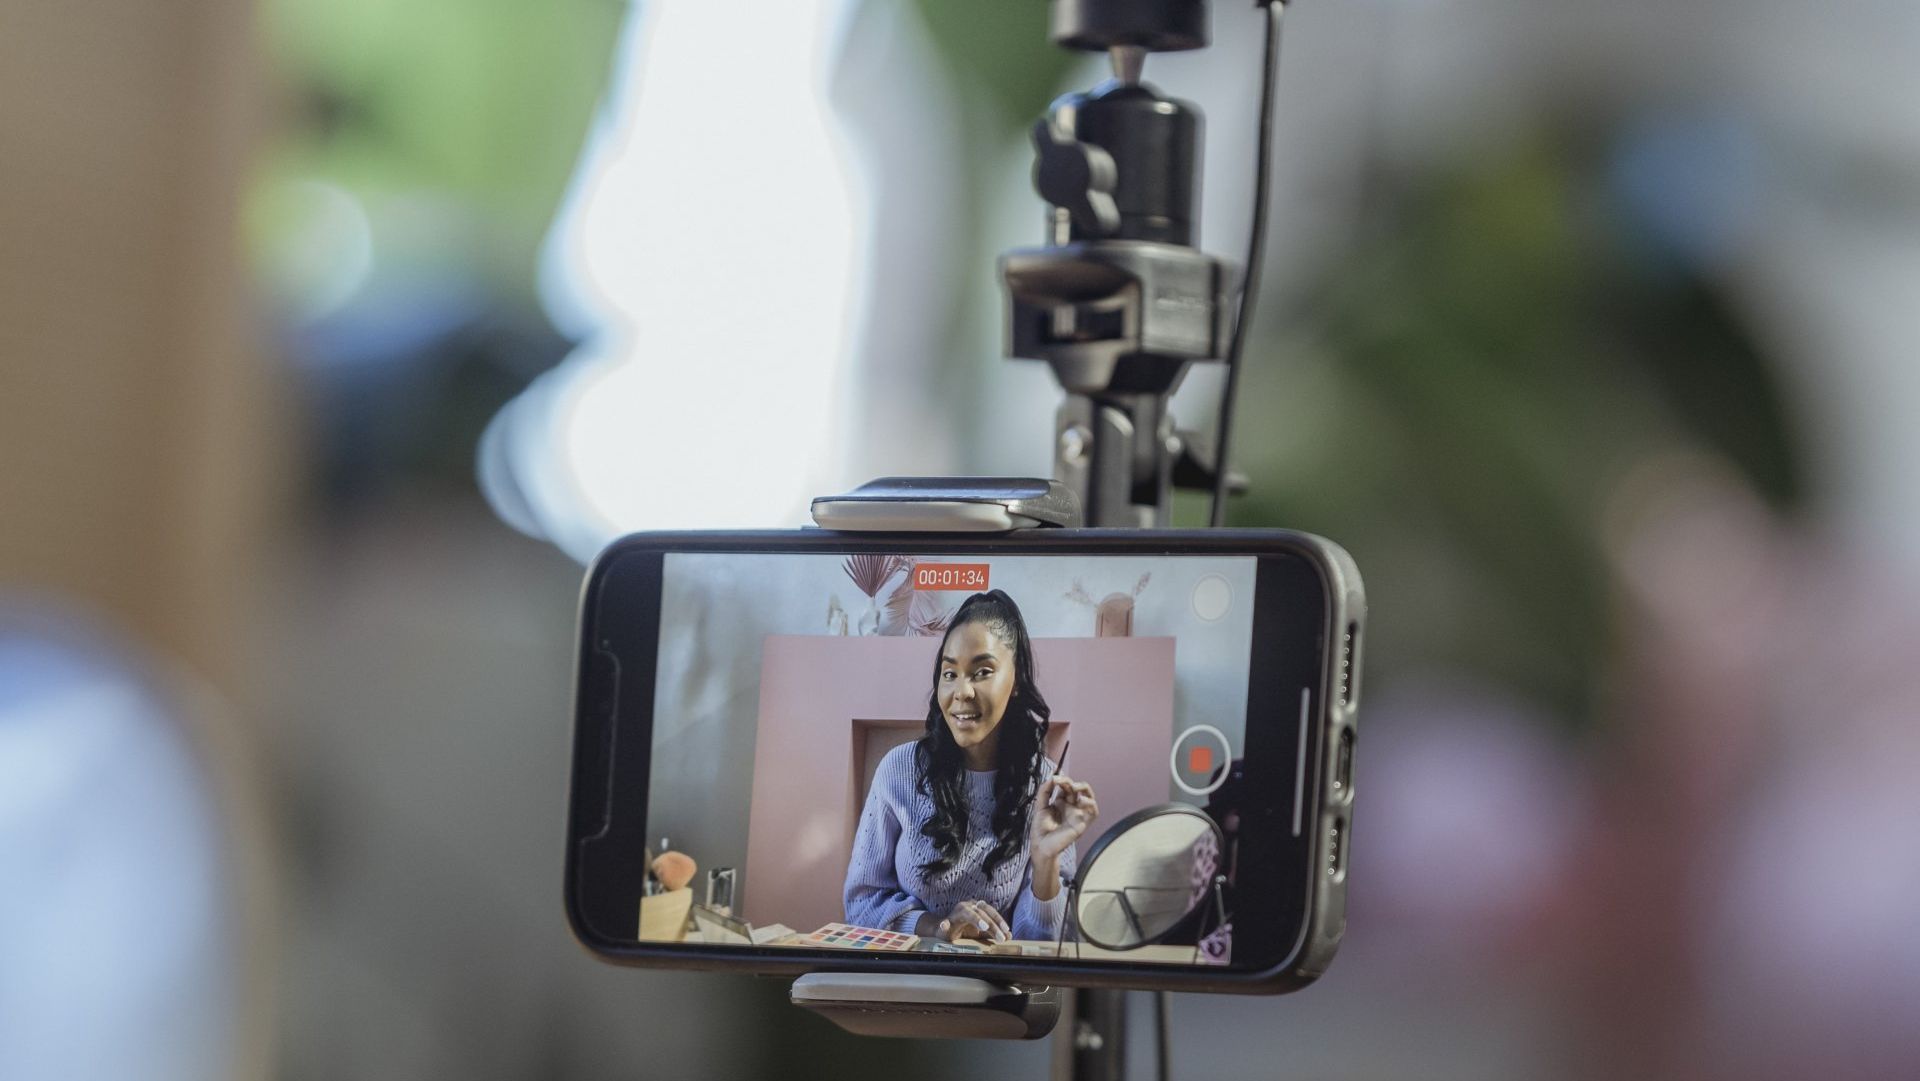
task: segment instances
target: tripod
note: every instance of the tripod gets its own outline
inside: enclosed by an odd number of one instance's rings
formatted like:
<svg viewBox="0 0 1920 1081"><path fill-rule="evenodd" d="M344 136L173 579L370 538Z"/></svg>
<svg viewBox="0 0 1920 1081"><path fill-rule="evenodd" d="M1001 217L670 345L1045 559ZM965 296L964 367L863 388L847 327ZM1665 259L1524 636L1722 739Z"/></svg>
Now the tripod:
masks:
<svg viewBox="0 0 1920 1081"><path fill-rule="evenodd" d="M1222 524L1225 496L1246 486L1226 468L1232 397L1251 308L1265 222L1265 167L1269 157L1280 9L1263 3L1267 13L1255 210L1239 310L1228 303L1235 275L1227 264L1195 248L1201 118L1194 106L1162 95L1141 79L1148 53L1204 48L1209 42L1206 0L1053 0L1050 33L1056 45L1110 54L1114 78L1092 90L1063 95L1033 128L1035 188L1048 205L1045 246L1008 252L999 263L1009 300L1006 345L1009 356L1046 361L1066 394L1054 430L1055 475L1078 494L1088 526L1166 528L1175 488L1211 491L1213 525ZM1126 993L1079 989L1069 1000L1065 1054L1056 1055L1055 1075L1082 1081L1118 1081L1125 1073ZM1227 360L1228 382L1214 449L1177 427L1167 404L1193 361ZM1160 1077L1167 1075L1165 998L1156 996Z"/></svg>
<svg viewBox="0 0 1920 1081"><path fill-rule="evenodd" d="M1167 527L1175 488L1211 491L1213 525L1222 524L1225 497L1246 484L1225 469L1232 401L1261 254L1279 20L1278 0L1255 0L1267 15L1252 235L1237 307L1229 302L1236 276L1230 266L1194 247L1201 118L1194 106L1162 95L1141 80L1147 54L1207 46L1207 0L1052 0L1050 33L1056 45L1109 54L1114 77L1094 89L1061 96L1032 130L1035 187L1047 204L1045 244L1006 253L999 262L1008 297L1006 351L1012 357L1045 361L1066 394L1054 425L1054 482L889 479L814 505L816 522L828 528L937 530L1081 525L1126 528ZM793 999L856 1032L901 1035L1044 1035L1064 1016L1052 1068L1060 1081L1123 1081L1128 1002L1122 990L993 987L946 989L973 1001L919 999L884 980L804 992L801 981ZM1229 374L1214 448L1177 428L1168 406L1191 363L1225 359ZM1155 997L1160 1078L1168 1075L1166 1000Z"/></svg>

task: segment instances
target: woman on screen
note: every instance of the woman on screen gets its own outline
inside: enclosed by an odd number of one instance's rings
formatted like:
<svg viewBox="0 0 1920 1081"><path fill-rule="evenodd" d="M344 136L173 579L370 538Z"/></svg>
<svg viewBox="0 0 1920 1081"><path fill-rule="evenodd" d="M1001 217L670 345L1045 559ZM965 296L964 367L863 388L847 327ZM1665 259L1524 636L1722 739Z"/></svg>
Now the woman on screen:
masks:
<svg viewBox="0 0 1920 1081"><path fill-rule="evenodd" d="M1032 646L1018 607L1003 591L995 590L969 596L953 614L938 650L925 732L917 741L890 750L877 768L860 820L844 889L846 922L949 940L1053 940L1060 932L1065 906L1065 885L1075 870L1074 844L1099 813L1091 786L1057 775L1043 748L1051 713L1035 682Z"/></svg>

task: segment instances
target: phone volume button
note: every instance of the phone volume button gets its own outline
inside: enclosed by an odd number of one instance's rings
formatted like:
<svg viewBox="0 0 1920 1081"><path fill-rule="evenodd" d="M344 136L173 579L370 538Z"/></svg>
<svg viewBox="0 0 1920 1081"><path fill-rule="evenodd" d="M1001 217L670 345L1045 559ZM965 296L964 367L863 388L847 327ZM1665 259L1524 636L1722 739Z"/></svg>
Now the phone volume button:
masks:
<svg viewBox="0 0 1920 1081"><path fill-rule="evenodd" d="M600 779L603 783L585 786L582 791L590 794L591 803L580 808L583 822L592 824L584 833L599 834L609 825L612 803L611 790L620 685L620 664L610 651L596 649L588 662L581 713L577 721L579 748L578 777Z"/></svg>
<svg viewBox="0 0 1920 1081"><path fill-rule="evenodd" d="M617 707L619 683L619 666L615 657L607 650L596 650L590 660L587 681L587 715L594 720L611 720Z"/></svg>
<svg viewBox="0 0 1920 1081"><path fill-rule="evenodd" d="M1351 802L1353 789L1353 755L1355 731L1350 723L1339 726L1335 744L1330 796L1335 804Z"/></svg>

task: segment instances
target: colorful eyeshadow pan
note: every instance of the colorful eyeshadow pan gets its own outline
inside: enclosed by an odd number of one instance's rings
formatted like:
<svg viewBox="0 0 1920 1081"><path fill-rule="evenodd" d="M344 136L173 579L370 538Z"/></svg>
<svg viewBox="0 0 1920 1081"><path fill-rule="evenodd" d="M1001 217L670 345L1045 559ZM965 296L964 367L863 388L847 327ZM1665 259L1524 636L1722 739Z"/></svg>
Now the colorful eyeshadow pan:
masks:
<svg viewBox="0 0 1920 1081"><path fill-rule="evenodd" d="M835 923L823 927L807 936L806 944L854 949L899 951L912 949L920 940L917 936L879 929L854 927L849 925Z"/></svg>

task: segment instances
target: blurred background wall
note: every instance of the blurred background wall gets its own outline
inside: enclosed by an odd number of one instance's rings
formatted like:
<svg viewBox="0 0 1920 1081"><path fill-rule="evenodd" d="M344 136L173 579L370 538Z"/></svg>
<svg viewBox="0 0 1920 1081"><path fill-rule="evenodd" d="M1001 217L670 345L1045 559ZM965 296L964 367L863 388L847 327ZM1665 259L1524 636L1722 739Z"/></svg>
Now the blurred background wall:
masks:
<svg viewBox="0 0 1920 1081"><path fill-rule="evenodd" d="M238 245L237 213L259 126L257 54L251 4L195 2L163 5L108 5L81 14L54 4L9 5L0 46L0 132L6 156L0 212L5 276L0 279L0 347L7 360L5 392L0 394L1 503L8 507L0 552L10 583L85 596L133 630L230 688L241 681L237 658L266 509L285 479L275 467L274 373L262 363L251 285Z"/></svg>
<svg viewBox="0 0 1920 1081"><path fill-rule="evenodd" d="M246 656L274 506L289 501L277 375L263 355L236 223L259 121L254 11L248 3L194 2L73 6L32 2L0 7L0 547L0 921L0 1076L193 1077L265 1073L270 1062L270 843L259 827L261 737Z"/></svg>
<svg viewBox="0 0 1920 1081"><path fill-rule="evenodd" d="M1044 1070L1045 1047L858 1041L787 1008L774 982L602 967L568 941L557 901L576 561L624 528L797 522L807 494L890 472L1043 472L1055 389L1044 368L1001 360L996 253L1040 237L1024 132L1052 95L1102 73L1047 44L1040 0L796 0L766 5L175 0L81 5L0 1L0 1077L974 1076ZM1285 999L1176 998L1175 1072L1226 1077L1911 1077L1920 1067L1919 669L1920 465L1920 239L1918 14L1896 2L1300 0L1288 10L1270 257L1236 451L1256 485L1232 521L1320 531L1355 553L1374 596L1349 943L1324 981ZM1207 112L1203 244L1231 258L1245 239L1256 67L1253 12L1220 3L1211 51L1150 60L1147 78ZM1176 403L1184 424L1207 426L1219 372L1197 370Z"/></svg>

